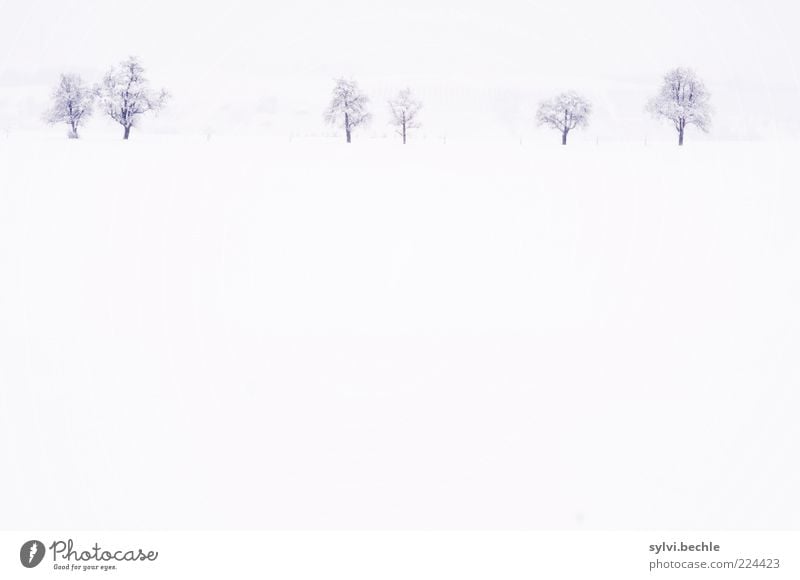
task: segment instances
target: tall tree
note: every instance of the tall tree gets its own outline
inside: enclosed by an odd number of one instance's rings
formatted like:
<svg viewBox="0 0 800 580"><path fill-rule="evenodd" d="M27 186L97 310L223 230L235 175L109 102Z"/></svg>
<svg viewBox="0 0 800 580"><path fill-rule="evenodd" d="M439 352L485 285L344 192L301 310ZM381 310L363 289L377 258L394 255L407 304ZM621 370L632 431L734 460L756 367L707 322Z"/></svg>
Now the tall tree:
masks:
<svg viewBox="0 0 800 580"><path fill-rule="evenodd" d="M337 124L345 130L347 144L351 142L352 133L355 128L368 122L372 118L366 109L369 99L359 88L356 82L350 79L341 78L336 81L332 94L332 98L325 115L326 121L332 124Z"/></svg>
<svg viewBox="0 0 800 580"><path fill-rule="evenodd" d="M550 100L542 102L538 108L537 115L538 124L548 126L558 130L562 137L562 145L566 145L569 132L575 128L587 126L591 110L591 103L573 91L569 91L560 94Z"/></svg>
<svg viewBox="0 0 800 580"><path fill-rule="evenodd" d="M144 75L145 70L136 57L130 57L106 74L98 90L103 108L106 114L122 126L124 131L123 138L128 140L131 128L135 126L140 116L148 112L160 110L166 103L169 97L167 90L154 91L150 89L149 82Z"/></svg>
<svg viewBox="0 0 800 580"><path fill-rule="evenodd" d="M692 69L686 68L676 68L671 70L664 76L661 88L657 96L648 103L647 108L655 117L667 119L673 123L678 135L678 145L684 145L684 133L687 125L694 125L703 131L708 132L711 120L711 108L709 102L709 95L703 83Z"/></svg>
<svg viewBox="0 0 800 580"><path fill-rule="evenodd" d="M92 90L84 83L79 75L73 74L61 74L59 83L52 94L52 105L45 115L45 119L49 124L65 123L69 126L68 137L72 139L79 138L78 128L91 116L95 96Z"/></svg>
<svg viewBox="0 0 800 580"><path fill-rule="evenodd" d="M397 96L389 101L389 105L391 113L391 124L395 126L397 132L402 138L404 145L407 141L407 134L410 129L418 128L422 126L417 119L418 114L423 105L413 97L410 89L406 88L398 93Z"/></svg>

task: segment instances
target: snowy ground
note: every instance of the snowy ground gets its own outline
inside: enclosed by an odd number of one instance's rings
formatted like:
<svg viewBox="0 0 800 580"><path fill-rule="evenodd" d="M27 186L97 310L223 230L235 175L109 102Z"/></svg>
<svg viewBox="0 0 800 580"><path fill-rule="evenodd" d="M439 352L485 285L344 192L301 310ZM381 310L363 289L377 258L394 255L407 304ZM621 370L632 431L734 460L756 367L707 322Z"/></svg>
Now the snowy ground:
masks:
<svg viewBox="0 0 800 580"><path fill-rule="evenodd" d="M631 145L553 145L451 141L409 145L363 140L354 143L133 136L132 141L15 137L0 137L0 509L5 528L700 528L796 528L800 523L800 421L800 393L800 144L730 143Z"/></svg>

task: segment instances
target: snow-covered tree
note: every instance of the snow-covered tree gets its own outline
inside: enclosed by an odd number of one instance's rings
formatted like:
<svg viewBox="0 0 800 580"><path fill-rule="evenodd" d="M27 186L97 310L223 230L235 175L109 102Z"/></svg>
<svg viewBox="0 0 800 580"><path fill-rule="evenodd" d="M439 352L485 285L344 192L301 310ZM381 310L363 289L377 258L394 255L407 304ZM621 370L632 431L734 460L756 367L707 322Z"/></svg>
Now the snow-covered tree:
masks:
<svg viewBox="0 0 800 580"><path fill-rule="evenodd" d="M417 118L422 105L419 101L414 98L410 89L406 88L398 93L397 96L389 101L389 105L391 113L391 124L395 126L397 132L402 138L404 145L407 141L407 134L410 129L418 128L421 126Z"/></svg>
<svg viewBox="0 0 800 580"><path fill-rule="evenodd" d="M78 130L84 121L90 117L92 113L95 95L91 88L85 84L79 75L73 74L62 74L59 82L52 95L52 105L45 115L45 119L49 124L65 123L69 126L68 137L76 140L79 136Z"/></svg>
<svg viewBox="0 0 800 580"><path fill-rule="evenodd" d="M678 144L683 145L685 127L691 123L706 133L709 129L711 118L711 108L709 104L709 95L703 83L692 69L686 68L677 68L670 71L664 76L663 83L658 95L649 102L647 108L655 117L667 119L673 123L678 135Z"/></svg>
<svg viewBox="0 0 800 580"><path fill-rule="evenodd" d="M128 139L131 128L135 126L140 116L151 111L157 111L165 105L169 97L168 93L164 90L156 91L151 90L148 81L144 75L144 69L136 57L130 57L107 73L98 89L103 109L107 115L122 126L124 130L124 139Z"/></svg>
<svg viewBox="0 0 800 580"><path fill-rule="evenodd" d="M543 101L538 108L537 117L538 124L554 128L560 131L562 138L562 145L566 145L568 133L575 128L587 126L591 110L591 103L573 91L569 91L560 94L551 100Z"/></svg>
<svg viewBox="0 0 800 580"><path fill-rule="evenodd" d="M331 102L325 114L325 118L327 122L341 126L345 131L347 144L351 142L352 131L357 127L367 123L371 117L366 108L369 99L359 88L354 80L339 78L333 90Z"/></svg>

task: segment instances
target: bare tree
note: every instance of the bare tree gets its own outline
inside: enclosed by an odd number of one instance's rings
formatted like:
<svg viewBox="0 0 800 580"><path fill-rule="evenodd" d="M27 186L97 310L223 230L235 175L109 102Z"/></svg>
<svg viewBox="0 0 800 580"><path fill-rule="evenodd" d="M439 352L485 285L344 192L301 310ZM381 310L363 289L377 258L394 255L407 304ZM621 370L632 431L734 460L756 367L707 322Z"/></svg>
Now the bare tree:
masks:
<svg viewBox="0 0 800 580"><path fill-rule="evenodd" d="M418 114L423 105L413 97L410 89L407 88L400 91L395 98L389 101L389 105L392 117L390 123L396 127L396 131L402 138L404 144L406 144L408 130L421 127L417 119Z"/></svg>
<svg viewBox="0 0 800 580"><path fill-rule="evenodd" d="M124 140L129 138L131 128L135 126L140 116L148 112L160 110L166 103L169 97L168 93L163 89L157 92L150 89L149 83L144 74L144 69L136 57L129 57L117 67L110 70L105 76L98 90L103 108L107 115L122 126L124 130Z"/></svg>
<svg viewBox="0 0 800 580"><path fill-rule="evenodd" d="M331 102L325 114L326 121L332 124L337 124L345 130L347 143L351 143L352 131L357 127L368 122L371 117L366 108L369 99L359 88L354 80L339 78L333 90Z"/></svg>
<svg viewBox="0 0 800 580"><path fill-rule="evenodd" d="M703 83L692 69L686 68L676 68L668 72L664 77L662 86L657 96L648 103L647 108L655 117L667 119L673 123L678 134L678 144L683 145L686 125L693 124L706 133L709 129L711 118L711 108L709 104L709 95Z"/></svg>
<svg viewBox="0 0 800 580"><path fill-rule="evenodd" d="M45 121L51 124L64 123L69 125L68 137L75 140L79 137L78 129L85 120L91 116L95 97L94 92L84 83L79 75L73 74L61 74L59 83L52 93L52 105L45 115Z"/></svg>
<svg viewBox="0 0 800 580"><path fill-rule="evenodd" d="M542 102L537 110L537 118L538 124L548 126L560 130L562 137L562 145L566 145L568 133L575 128L587 126L591 110L591 103L573 91L569 91L560 94L551 100Z"/></svg>

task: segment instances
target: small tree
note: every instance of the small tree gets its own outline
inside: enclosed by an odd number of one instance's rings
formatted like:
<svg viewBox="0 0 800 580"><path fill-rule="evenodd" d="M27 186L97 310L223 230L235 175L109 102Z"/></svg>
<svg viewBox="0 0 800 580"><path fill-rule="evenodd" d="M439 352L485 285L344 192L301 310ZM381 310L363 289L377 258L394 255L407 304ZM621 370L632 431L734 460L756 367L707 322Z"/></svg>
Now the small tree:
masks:
<svg viewBox="0 0 800 580"><path fill-rule="evenodd" d="M332 92L332 99L325 115L326 121L332 124L337 124L345 130L347 143L351 143L352 131L357 127L368 122L371 117L366 108L369 99L359 88L356 82L348 79L339 78Z"/></svg>
<svg viewBox="0 0 800 580"><path fill-rule="evenodd" d="M68 137L76 140L79 136L78 130L82 123L91 116L95 96L92 90L84 83L79 75L71 74L61 74L59 83L52 93L52 105L45 115L45 121L51 124L65 123L69 126Z"/></svg>
<svg viewBox="0 0 800 580"><path fill-rule="evenodd" d="M647 108L655 117L667 119L673 123L678 134L678 144L682 146L684 141L684 133L687 125L692 124L705 132L709 131L711 116L711 108L709 104L709 95L703 83L692 69L686 68L677 68L668 72L664 77L659 94L648 103Z"/></svg>
<svg viewBox="0 0 800 580"><path fill-rule="evenodd" d="M408 130L421 127L417 119L418 114L423 105L414 98L409 88L407 88L400 91L395 98L389 101L389 105L392 117L390 123L396 127L396 131L402 138L404 144L406 144Z"/></svg>
<svg viewBox="0 0 800 580"><path fill-rule="evenodd" d="M107 115L122 126L124 130L123 138L128 140L132 126L136 126L139 117L147 112L160 110L166 103L169 97L168 93L164 90L156 92L151 90L148 81L144 75L144 69L136 57L130 57L115 68L111 69L105 76L98 90L101 97L102 106Z"/></svg>
<svg viewBox="0 0 800 580"><path fill-rule="evenodd" d="M575 128L587 126L591 110L591 103L573 91L568 91L557 96L551 100L541 102L537 112L537 118L538 124L548 126L559 130L562 136L562 145L566 145L568 133Z"/></svg>

